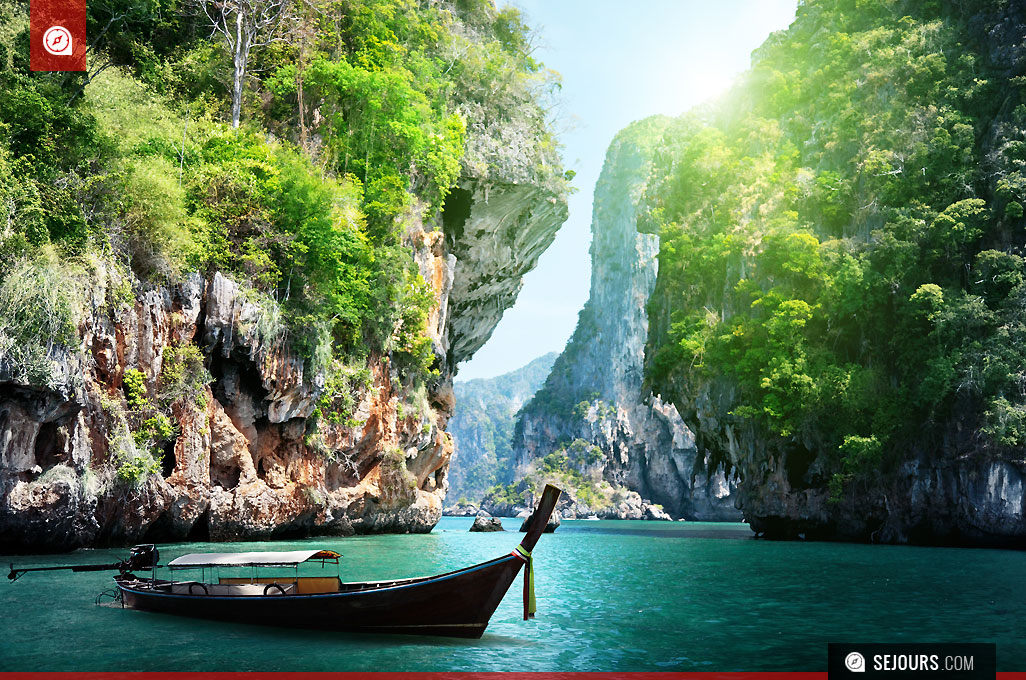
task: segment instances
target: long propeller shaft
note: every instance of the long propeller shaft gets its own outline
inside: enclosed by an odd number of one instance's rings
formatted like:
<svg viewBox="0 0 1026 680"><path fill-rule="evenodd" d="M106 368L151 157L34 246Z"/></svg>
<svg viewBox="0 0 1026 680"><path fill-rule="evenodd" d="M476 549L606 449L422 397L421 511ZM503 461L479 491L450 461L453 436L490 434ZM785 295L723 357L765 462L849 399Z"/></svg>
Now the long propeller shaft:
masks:
<svg viewBox="0 0 1026 680"><path fill-rule="evenodd" d="M74 572L83 572L112 570L121 569L123 562L108 564L76 565L26 568L15 568L12 562L11 568L7 578L12 581L16 580L26 573L32 571L70 570Z"/></svg>

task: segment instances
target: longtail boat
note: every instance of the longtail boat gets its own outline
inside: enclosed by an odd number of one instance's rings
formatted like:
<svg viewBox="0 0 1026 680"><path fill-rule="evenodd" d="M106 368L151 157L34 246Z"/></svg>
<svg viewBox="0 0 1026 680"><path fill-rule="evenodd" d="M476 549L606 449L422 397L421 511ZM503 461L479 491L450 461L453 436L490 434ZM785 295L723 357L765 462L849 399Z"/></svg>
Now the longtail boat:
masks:
<svg viewBox="0 0 1026 680"><path fill-rule="evenodd" d="M534 616L535 606L531 556L562 491L547 485L524 538L512 552L492 560L440 575L387 581L343 582L340 577L298 576L299 564L312 562L339 564L340 554L329 550L309 550L282 552L210 553L184 555L168 562L171 579L156 579L159 553L153 545L135 546L127 560L113 564L15 569L12 564L8 578L13 581L28 571L63 569L75 571L119 570L114 579L120 601L125 608L202 618L268 625L340 631L413 634L481 638L493 613L522 568L524 568L524 620ZM222 567L253 567L254 575L247 578L220 578L205 580L178 580L174 576L184 570L218 573ZM295 577L260 577L254 574L258 568L295 568ZM149 579L135 575L135 571L151 571Z"/></svg>

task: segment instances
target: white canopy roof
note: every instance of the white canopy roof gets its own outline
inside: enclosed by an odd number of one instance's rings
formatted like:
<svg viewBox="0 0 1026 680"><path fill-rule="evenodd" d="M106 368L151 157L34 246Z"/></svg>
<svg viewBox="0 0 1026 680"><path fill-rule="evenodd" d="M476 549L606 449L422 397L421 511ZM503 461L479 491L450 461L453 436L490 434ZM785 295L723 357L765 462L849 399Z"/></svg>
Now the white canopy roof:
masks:
<svg viewBox="0 0 1026 680"><path fill-rule="evenodd" d="M223 566L294 566L314 558L320 559L337 560L340 556L337 552L316 549L306 550L275 552L212 553L201 553L184 555L169 562L168 566L172 568Z"/></svg>

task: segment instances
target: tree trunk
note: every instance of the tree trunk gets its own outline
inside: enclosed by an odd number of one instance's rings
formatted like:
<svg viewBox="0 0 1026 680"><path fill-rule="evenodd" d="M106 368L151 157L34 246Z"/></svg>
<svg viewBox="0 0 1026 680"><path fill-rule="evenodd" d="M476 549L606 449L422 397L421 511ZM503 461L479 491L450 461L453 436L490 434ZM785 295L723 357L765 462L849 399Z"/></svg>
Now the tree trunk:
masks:
<svg viewBox="0 0 1026 680"><path fill-rule="evenodd" d="M308 151L307 142L307 132L305 118L305 108L303 82L303 73L305 68L307 40L309 36L309 19L306 7L304 3L300 35L300 43L297 67L297 99L300 133L300 146L304 151Z"/></svg>
<svg viewBox="0 0 1026 680"><path fill-rule="evenodd" d="M237 129L240 124L242 97L245 73L252 37L244 25L244 12L241 6L236 14L236 35L233 59L234 67L232 97L232 128Z"/></svg>

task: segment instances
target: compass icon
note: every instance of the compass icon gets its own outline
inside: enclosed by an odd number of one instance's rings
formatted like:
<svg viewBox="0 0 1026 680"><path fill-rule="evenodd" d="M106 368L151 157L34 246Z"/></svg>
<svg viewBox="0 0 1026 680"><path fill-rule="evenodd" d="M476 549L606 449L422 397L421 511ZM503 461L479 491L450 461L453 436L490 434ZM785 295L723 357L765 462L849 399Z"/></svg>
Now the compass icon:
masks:
<svg viewBox="0 0 1026 680"><path fill-rule="evenodd" d="M55 25L46 30L43 37L43 45L45 50L49 53L56 56L72 55L73 45L71 33L65 28L61 26Z"/></svg>

